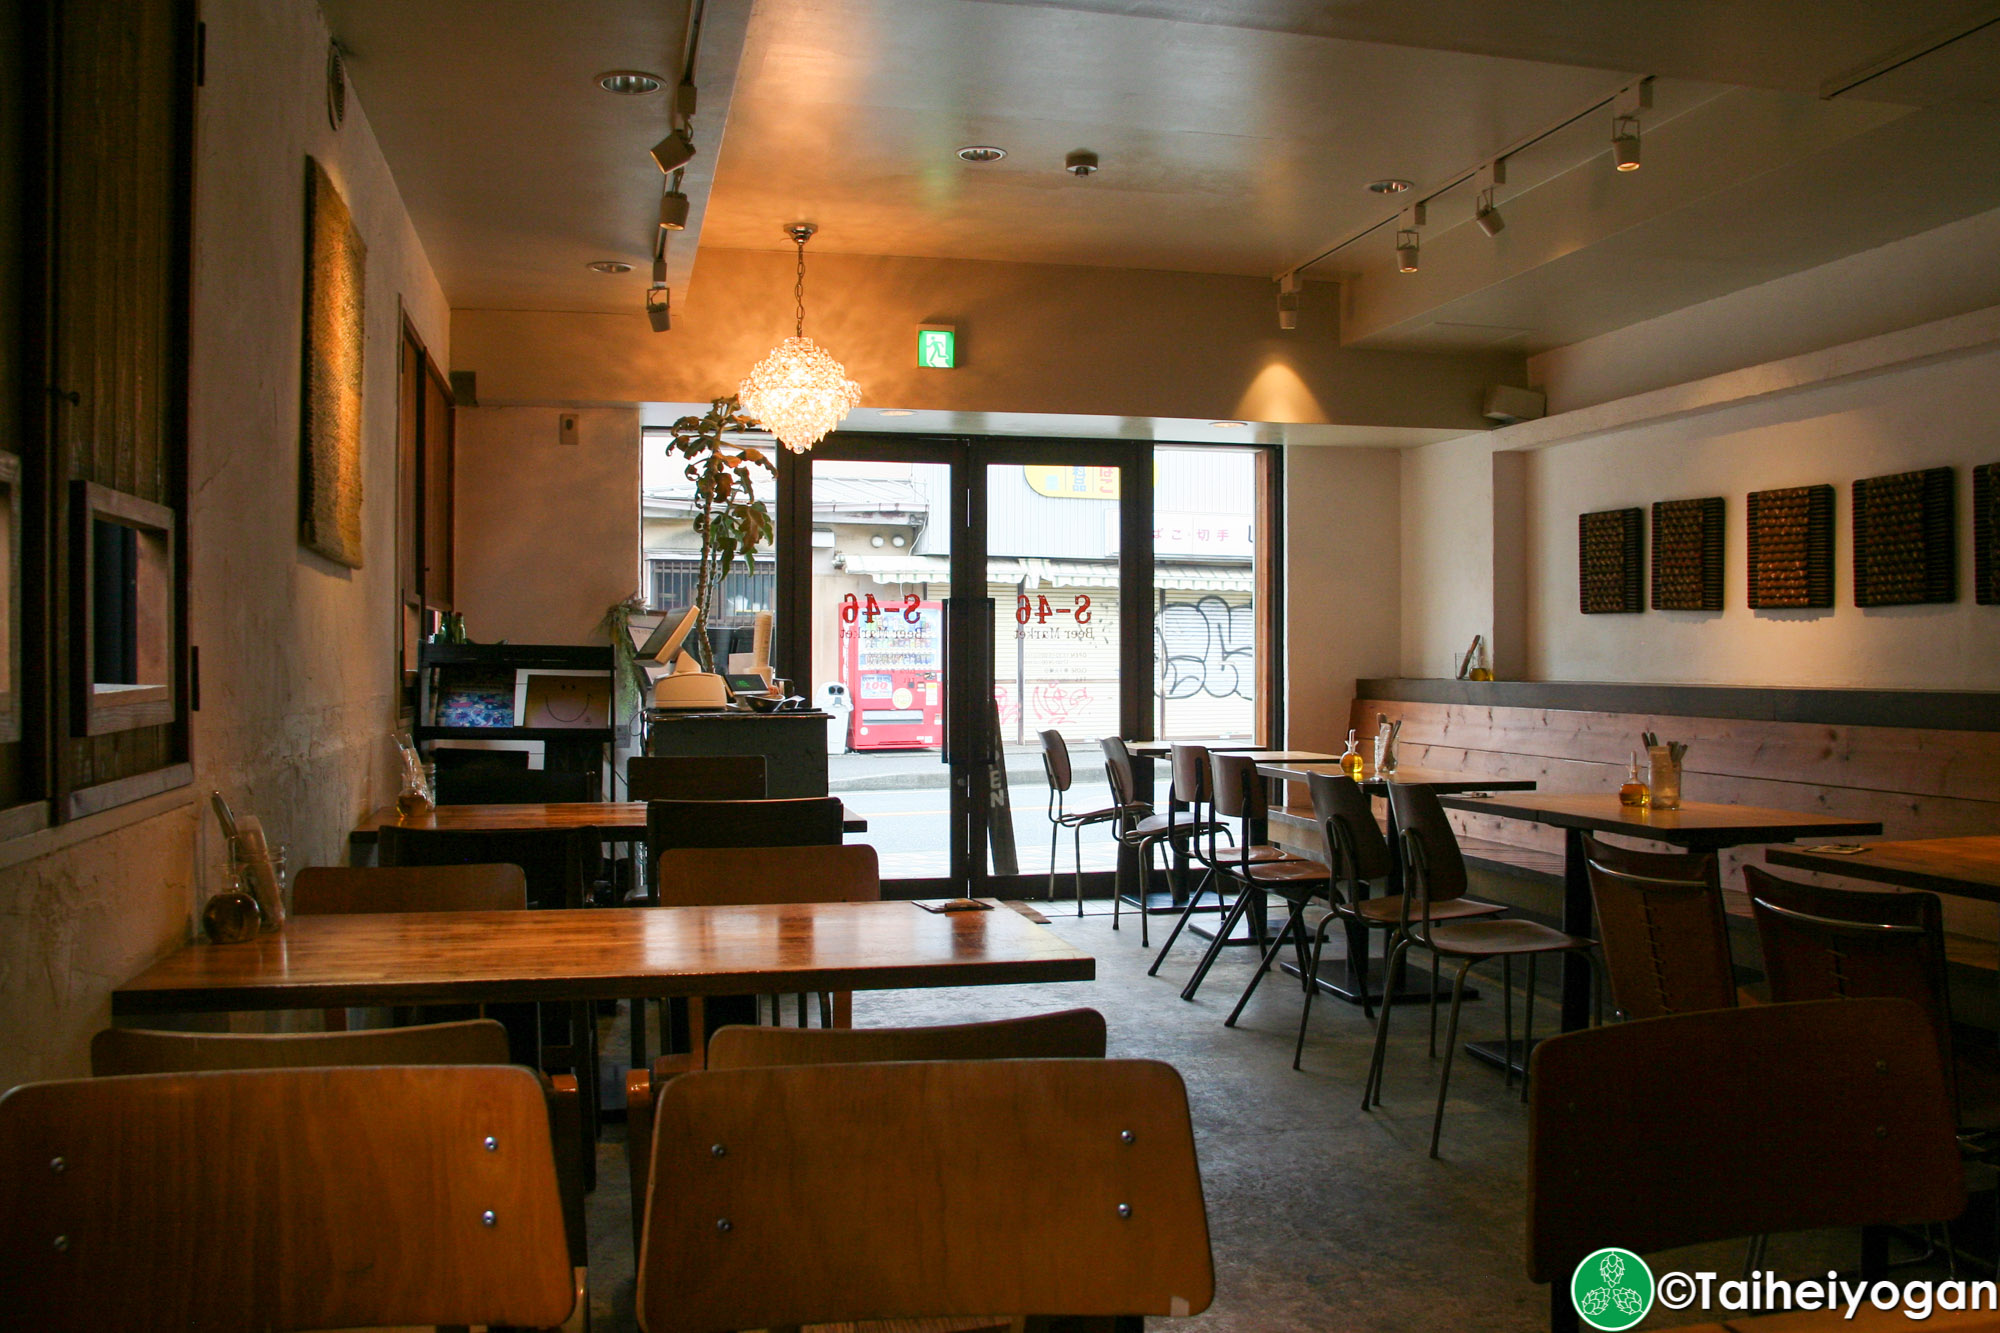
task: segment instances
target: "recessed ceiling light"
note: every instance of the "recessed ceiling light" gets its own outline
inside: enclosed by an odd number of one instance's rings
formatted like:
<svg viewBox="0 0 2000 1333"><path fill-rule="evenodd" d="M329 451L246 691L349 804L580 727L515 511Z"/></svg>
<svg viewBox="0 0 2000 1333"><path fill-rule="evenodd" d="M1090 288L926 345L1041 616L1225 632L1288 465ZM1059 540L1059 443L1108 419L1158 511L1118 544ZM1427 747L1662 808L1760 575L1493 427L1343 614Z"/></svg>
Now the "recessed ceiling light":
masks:
<svg viewBox="0 0 2000 1333"><path fill-rule="evenodd" d="M630 272L633 266L625 261L606 260L590 262L587 266L590 270L602 274L612 275Z"/></svg>
<svg viewBox="0 0 2000 1333"><path fill-rule="evenodd" d="M1410 180L1390 178L1369 182L1365 188L1372 193L1386 195L1400 194L1413 188L1413 184Z"/></svg>
<svg viewBox="0 0 2000 1333"><path fill-rule="evenodd" d="M650 94L659 90L663 85L662 77L645 72L629 70L616 70L599 75L596 81L603 90L617 95L634 96Z"/></svg>
<svg viewBox="0 0 2000 1333"><path fill-rule="evenodd" d="M956 156L969 163L988 163L1000 160L1008 155L1005 149L990 145L968 145L957 150Z"/></svg>
<svg viewBox="0 0 2000 1333"><path fill-rule="evenodd" d="M914 415L913 410L901 409L882 409L880 415L887 417L906 417Z"/></svg>
<svg viewBox="0 0 2000 1333"><path fill-rule="evenodd" d="M1230 430L1247 428L1248 422L1240 420L1218 420L1209 423L1211 427L1217 429Z"/></svg>

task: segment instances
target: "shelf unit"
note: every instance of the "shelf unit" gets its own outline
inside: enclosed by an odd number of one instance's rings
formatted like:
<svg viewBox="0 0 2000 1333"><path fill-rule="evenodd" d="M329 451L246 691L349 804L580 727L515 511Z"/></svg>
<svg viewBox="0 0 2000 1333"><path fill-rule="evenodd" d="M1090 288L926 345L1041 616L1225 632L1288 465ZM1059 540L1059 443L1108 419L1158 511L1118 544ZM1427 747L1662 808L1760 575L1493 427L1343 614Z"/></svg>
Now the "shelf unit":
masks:
<svg viewBox="0 0 2000 1333"><path fill-rule="evenodd" d="M544 769L554 771L598 773L606 761L606 749L616 735L616 696L613 649L608 645L427 644L419 646L417 719L411 735L420 749L434 742L447 740L538 741L544 744ZM613 726L600 728L498 727L438 726L422 720L435 716L439 668L470 667L499 671L601 671L612 688Z"/></svg>

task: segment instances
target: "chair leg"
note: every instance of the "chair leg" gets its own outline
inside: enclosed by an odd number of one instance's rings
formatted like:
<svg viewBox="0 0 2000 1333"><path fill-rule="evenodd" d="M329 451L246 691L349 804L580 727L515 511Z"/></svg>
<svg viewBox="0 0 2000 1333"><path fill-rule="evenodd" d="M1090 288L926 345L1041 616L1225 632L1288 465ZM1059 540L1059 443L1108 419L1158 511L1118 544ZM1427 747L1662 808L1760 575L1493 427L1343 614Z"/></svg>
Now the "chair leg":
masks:
<svg viewBox="0 0 2000 1333"><path fill-rule="evenodd" d="M1250 905L1252 893L1247 887L1239 891L1215 936L1181 994L1183 1000L1192 1001L1202 982L1226 945L1229 935Z"/></svg>
<svg viewBox="0 0 2000 1333"><path fill-rule="evenodd" d="M1046 898L1052 903L1056 887L1057 859L1060 829L1060 825L1051 819L1051 844L1049 878L1049 884Z"/></svg>
<svg viewBox="0 0 2000 1333"><path fill-rule="evenodd" d="M1306 1037L1311 1010L1318 988L1316 981L1328 924L1334 920L1333 915L1321 920L1315 932L1307 976L1307 983L1292 1068L1297 1072L1301 1067L1303 1045Z"/></svg>
<svg viewBox="0 0 2000 1333"><path fill-rule="evenodd" d="M1080 856L1081 824L1073 826L1073 860L1074 886L1077 916L1080 920L1084 916Z"/></svg>
<svg viewBox="0 0 2000 1333"><path fill-rule="evenodd" d="M1114 856L1113 911L1113 931L1120 930L1123 896L1123 862L1125 843L1122 837L1114 836L1114 845L1116 849Z"/></svg>
<svg viewBox="0 0 2000 1333"><path fill-rule="evenodd" d="M1150 916L1149 905L1149 893L1155 852L1161 844L1157 838L1144 843L1139 860L1140 882L1137 895L1140 905L1141 941L1142 949L1150 948L1149 927Z"/></svg>
<svg viewBox="0 0 2000 1333"><path fill-rule="evenodd" d="M1156 975L1166 956L1171 950L1179 935L1197 908L1202 894L1212 886L1215 876L1211 869L1199 880L1193 895L1189 898L1169 935L1148 971L1147 976ZM1220 890L1215 889L1219 908L1222 901Z"/></svg>
<svg viewBox="0 0 2000 1333"><path fill-rule="evenodd" d="M1502 955L1503 970L1502 987L1503 1009L1503 1087L1511 1088L1513 1084L1513 1038L1511 982L1511 956Z"/></svg>
<svg viewBox="0 0 2000 1333"><path fill-rule="evenodd" d="M1262 955L1261 960L1252 977L1225 1022L1226 1027L1234 1027L1241 1012L1270 968L1275 958L1287 939L1292 936L1295 926L1302 924L1303 902L1290 903L1290 911L1284 925Z"/></svg>
<svg viewBox="0 0 2000 1333"><path fill-rule="evenodd" d="M1364 1087L1362 1108L1365 1112L1372 1104L1380 1104L1380 1087L1383 1078L1388 1028L1394 1005L1386 1003L1380 1007L1376 1020L1376 1038L1369 1071ZM1391 971L1402 961L1410 942L1408 937L1399 934L1387 960Z"/></svg>
<svg viewBox="0 0 2000 1333"><path fill-rule="evenodd" d="M1528 957L1528 971L1527 992L1524 1003L1524 1015L1522 1045L1521 1100L1524 1105L1528 1100L1528 1072L1533 1043L1532 1023L1535 998L1538 955L1531 953Z"/></svg>
<svg viewBox="0 0 2000 1333"><path fill-rule="evenodd" d="M1438 1149L1452 1063L1456 1045L1456 1035L1465 981L1473 960L1469 958L1461 966L1454 981L1452 1002L1447 1030L1445 1055L1439 1083L1439 1091L1429 1155L1434 1159L1438 1157Z"/></svg>
<svg viewBox="0 0 2000 1333"><path fill-rule="evenodd" d="M1430 1023L1429 1054L1432 1059L1437 1058L1437 1006L1440 983L1440 962L1438 954L1432 953L1432 967L1431 990L1429 1000L1429 1019Z"/></svg>

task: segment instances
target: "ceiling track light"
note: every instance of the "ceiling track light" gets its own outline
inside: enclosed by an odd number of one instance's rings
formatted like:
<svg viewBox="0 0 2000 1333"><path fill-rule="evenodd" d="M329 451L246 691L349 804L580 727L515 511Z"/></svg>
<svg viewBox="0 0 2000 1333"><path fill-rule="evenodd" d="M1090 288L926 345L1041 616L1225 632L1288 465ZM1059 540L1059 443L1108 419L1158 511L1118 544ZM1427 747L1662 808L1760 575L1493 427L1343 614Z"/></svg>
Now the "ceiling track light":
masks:
<svg viewBox="0 0 2000 1333"><path fill-rule="evenodd" d="M1482 167L1479 174L1480 189L1476 199L1474 220L1486 237L1495 237L1505 228L1505 222L1496 204L1496 187L1506 181L1505 159L1497 159Z"/></svg>
<svg viewBox="0 0 2000 1333"><path fill-rule="evenodd" d="M674 130L652 148L651 155L661 171L669 174L685 166L697 154L689 129L682 127Z"/></svg>
<svg viewBox="0 0 2000 1333"><path fill-rule="evenodd" d="M646 292L645 309L652 329L656 334L670 331L670 290L662 283L657 283ZM661 273L664 268L664 263L655 265L655 273Z"/></svg>
<svg viewBox="0 0 2000 1333"><path fill-rule="evenodd" d="M659 228L668 231L680 231L685 229L688 223L690 206L688 197L678 189L670 189L661 196L659 216Z"/></svg>
<svg viewBox="0 0 2000 1333"><path fill-rule="evenodd" d="M1653 107L1652 89L1653 79L1648 77L1622 90L1612 98L1611 108L1613 113L1612 142L1616 169L1621 172L1634 171L1640 168L1641 113Z"/></svg>
<svg viewBox="0 0 2000 1333"><path fill-rule="evenodd" d="M1419 229L1427 223L1427 201L1420 201L1404 208L1396 236L1396 251L1399 271L1403 273L1413 273L1419 270Z"/></svg>
<svg viewBox="0 0 2000 1333"><path fill-rule="evenodd" d="M1278 313L1280 330L1291 330L1296 329L1303 288L1303 280L1295 269L1283 275L1279 280Z"/></svg>

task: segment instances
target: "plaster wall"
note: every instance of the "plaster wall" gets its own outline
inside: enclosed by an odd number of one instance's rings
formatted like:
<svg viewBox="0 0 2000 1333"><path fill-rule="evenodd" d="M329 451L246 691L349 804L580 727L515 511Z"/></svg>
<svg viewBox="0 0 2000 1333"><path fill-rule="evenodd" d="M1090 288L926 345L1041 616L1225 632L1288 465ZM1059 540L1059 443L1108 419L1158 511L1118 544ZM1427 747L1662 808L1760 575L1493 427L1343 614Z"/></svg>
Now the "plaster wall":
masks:
<svg viewBox="0 0 2000 1333"><path fill-rule="evenodd" d="M1355 680L1395 671L1401 596L1398 536L1401 483L1399 454L1391 449L1294 447L1285 453L1285 586L1286 746L1337 753L1343 749Z"/></svg>
<svg viewBox="0 0 2000 1333"><path fill-rule="evenodd" d="M863 408L1218 419L1476 430L1490 426L1480 414L1487 385L1519 382L1525 363L1513 353L1433 354L1340 348L1333 290L1314 287L1295 331L1278 330L1274 286L1263 278L824 253L809 258L806 332L835 354L865 391ZM643 316L464 309L454 311L453 369L475 371L482 403L702 402L734 390L748 369L793 329L793 258L790 253L704 249L670 333L653 334ZM959 366L949 371L918 368L915 345L918 325L942 323L958 329Z"/></svg>
<svg viewBox="0 0 2000 1333"><path fill-rule="evenodd" d="M347 830L361 813L391 796L389 731L394 724L394 545L399 305L442 364L448 364L449 310L361 108L350 91L343 128L329 127L323 92L328 29L307 0L205 0L206 82L198 94L190 408L190 642L201 649L201 710L193 715L193 786L0 846L0 1084L86 1073L88 1035L109 1022L109 990L190 937L197 905L218 882L223 851L198 798L217 788L289 846L292 866L340 862ZM367 248L364 416L364 567L350 571L303 550L296 541L305 157L317 156L343 194Z"/></svg>
<svg viewBox="0 0 2000 1333"><path fill-rule="evenodd" d="M637 407L576 409L578 444L559 444L558 410L546 407L481 407L457 412L455 601L474 640L489 642L504 638L513 643L572 644L605 642L598 626L608 608L640 590L640 422Z"/></svg>
<svg viewBox="0 0 2000 1333"><path fill-rule="evenodd" d="M2000 391L2000 349L1690 418L1587 438L1527 455L1528 678L1804 686L2000 690L2000 608L1974 604L1971 592L1971 467L2000 459L1990 409ZM1584 616L1577 606L1576 519L1581 512L1718 494L1726 501L1724 610ZM1856 479L1942 464L1957 468L1959 600L1952 604L1861 609L1852 604L1851 482ZM1822 482L1835 484L1835 606L1821 611L1751 611L1745 604L1745 497L1749 491Z"/></svg>

